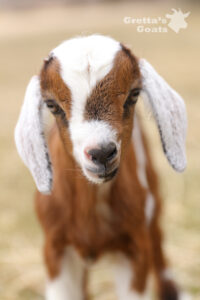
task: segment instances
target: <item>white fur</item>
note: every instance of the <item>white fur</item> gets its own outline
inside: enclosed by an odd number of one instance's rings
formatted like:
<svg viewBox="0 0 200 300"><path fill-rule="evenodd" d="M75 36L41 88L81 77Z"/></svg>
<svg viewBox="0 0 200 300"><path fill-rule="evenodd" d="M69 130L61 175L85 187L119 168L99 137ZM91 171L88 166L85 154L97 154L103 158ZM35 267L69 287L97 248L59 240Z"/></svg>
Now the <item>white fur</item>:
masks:
<svg viewBox="0 0 200 300"><path fill-rule="evenodd" d="M85 101L87 97L98 81L99 81L111 70L116 53L120 50L120 43L109 37L98 35L90 35L92 36L79 37L71 39L66 41L61 44L51 52L59 61L61 65L61 74L64 81L68 86L72 93L72 97L78 106L77 109L79 109Z"/></svg>
<svg viewBox="0 0 200 300"><path fill-rule="evenodd" d="M165 280L173 280L174 278L172 271L170 269L166 268L166 269L162 271L161 276L162 279Z"/></svg>
<svg viewBox="0 0 200 300"><path fill-rule="evenodd" d="M132 284L134 279L134 275L133 268L130 263L130 262L125 256L121 255L119 255L113 266L114 276L116 287L117 295L119 300L148 300L151 298L150 297L145 290L145 292L141 294L137 292L132 288Z"/></svg>
<svg viewBox="0 0 200 300"><path fill-rule="evenodd" d="M92 167L94 166L92 162L85 157L84 150L88 147L92 147L96 148L98 145L110 142L115 142L118 152L118 157L120 154L120 144L117 140L117 134L116 130L112 128L109 124L103 121L84 121L81 123L70 123L71 140L72 140L74 147L74 156L78 162L81 166L83 171L87 178L93 182L98 183L102 183L103 179L92 177L89 175L86 169L88 167Z"/></svg>
<svg viewBox="0 0 200 300"><path fill-rule="evenodd" d="M149 225L150 224L152 219L154 215L155 207L155 200L151 192L148 192L146 199L145 206L145 211L146 223Z"/></svg>
<svg viewBox="0 0 200 300"><path fill-rule="evenodd" d="M137 114L134 118L134 122L133 135L132 133L133 139L133 144L135 151L136 158L137 164L137 174L140 182L142 186L146 189L147 193L145 205L145 215L147 224L149 224L151 221L154 214L155 204L155 200L152 194L149 189L148 184L146 172L146 155L143 143L142 138L140 127L140 123L139 125Z"/></svg>
<svg viewBox="0 0 200 300"><path fill-rule="evenodd" d="M85 265L76 251L73 247L68 247L61 263L60 274L54 279L48 281L46 289L46 300L84 300L83 289L83 281L84 271Z"/></svg>
<svg viewBox="0 0 200 300"><path fill-rule="evenodd" d="M51 189L52 177L51 164L50 164L47 146L44 137L44 133L42 119L42 113L43 104L40 92L40 84L38 76L34 76L30 81L27 88L24 101L18 121L15 130L15 140L18 151L20 156L24 162L27 167L29 168L36 183L38 190L43 193L49 193Z"/></svg>
<svg viewBox="0 0 200 300"><path fill-rule="evenodd" d="M88 122L84 121L84 112L87 99L90 94L97 83L107 75L112 68L114 59L116 54L120 49L120 43L110 38L99 35L90 35L92 36L74 38L63 43L52 51L52 55L58 59L61 65L61 75L64 81L70 89L72 99L71 118L69 121L69 129L73 145L75 157L83 169L84 174L88 177L88 179L96 183L101 183L103 179L98 179L90 176L85 169L85 165L89 163L84 156L84 147L100 144L104 142L108 143L112 141L116 142L116 132L108 123L101 121L94 121Z"/></svg>
<svg viewBox="0 0 200 300"><path fill-rule="evenodd" d="M184 102L180 95L170 87L167 83L155 70L146 60L142 59L139 62L142 75L143 87L143 93L142 93L147 104L151 109L158 126L163 146L164 151L169 162L175 170L180 172L184 170L186 166L185 141L186 136L187 120L185 107Z"/></svg>

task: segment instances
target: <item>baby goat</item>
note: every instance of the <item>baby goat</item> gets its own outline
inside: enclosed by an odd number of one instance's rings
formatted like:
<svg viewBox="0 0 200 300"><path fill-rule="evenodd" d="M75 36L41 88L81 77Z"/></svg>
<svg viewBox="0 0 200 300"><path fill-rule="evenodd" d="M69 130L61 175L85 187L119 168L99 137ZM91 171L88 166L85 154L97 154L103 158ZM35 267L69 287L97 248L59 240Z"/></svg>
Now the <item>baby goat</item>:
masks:
<svg viewBox="0 0 200 300"><path fill-rule="evenodd" d="M147 143L138 118L134 112L139 93L143 96L145 101L151 109L159 130L164 152L169 162L176 171L183 171L186 165L185 148L186 124L186 113L183 100L163 79L146 60L137 58L124 46L111 38L98 35L79 37L66 41L53 50L45 61L39 76L34 76L28 85L22 110L16 127L15 138L19 154L31 172L39 191L36 196L36 209L45 234L45 248L44 255L49 277L46 293L46 300L86 300L86 276L88 263L95 262L105 254L113 255L114 272L118 298L122 300L143 299L151 299L146 293L147 282L151 272L155 275L158 297L163 300L174 300L181 299L180 294L169 273L162 247L162 235L159 224L161 202L159 194L157 177L152 164ZM43 109L46 105L54 116L56 121L51 131L47 146L45 139L43 121Z"/></svg>

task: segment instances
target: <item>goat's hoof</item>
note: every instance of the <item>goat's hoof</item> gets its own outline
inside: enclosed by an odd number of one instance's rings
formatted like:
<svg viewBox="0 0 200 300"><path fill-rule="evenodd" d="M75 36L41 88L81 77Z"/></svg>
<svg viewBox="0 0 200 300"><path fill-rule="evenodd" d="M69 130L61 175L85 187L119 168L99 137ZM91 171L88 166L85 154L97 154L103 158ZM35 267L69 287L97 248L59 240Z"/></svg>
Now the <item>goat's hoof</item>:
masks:
<svg viewBox="0 0 200 300"><path fill-rule="evenodd" d="M169 280L166 280L162 282L162 284L160 294L160 299L163 300L179 300L179 292L176 286L173 281Z"/></svg>
<svg viewBox="0 0 200 300"><path fill-rule="evenodd" d="M174 282L170 280L167 280L163 282L162 283L160 297L161 300L192 300L192 297L188 294L179 290Z"/></svg>

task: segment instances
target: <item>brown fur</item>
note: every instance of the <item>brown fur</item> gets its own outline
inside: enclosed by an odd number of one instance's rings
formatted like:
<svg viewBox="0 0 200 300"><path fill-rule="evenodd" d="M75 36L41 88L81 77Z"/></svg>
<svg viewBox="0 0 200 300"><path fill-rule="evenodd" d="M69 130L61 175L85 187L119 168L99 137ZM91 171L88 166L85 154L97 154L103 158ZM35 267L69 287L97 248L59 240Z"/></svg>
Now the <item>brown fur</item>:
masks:
<svg viewBox="0 0 200 300"><path fill-rule="evenodd" d="M157 177L152 164L145 136L143 134L143 140L147 161L146 171L150 190L155 198L155 209L153 218L149 226L146 225L144 210L147 192L140 184L137 174L136 158L131 141L131 136L133 120L134 106L130 109L130 114L128 118L123 118L123 104L131 87L140 87L140 74L136 58L131 54L129 50L123 47L116 57L113 69L95 88L87 101L85 112L85 119L106 120L116 128L122 141L122 154L119 172L110 184L110 188L104 198L99 197L99 186L91 184L82 174L72 155L72 145L66 128L61 119L57 118L57 123L52 130L49 142L49 146L54 172L54 179L52 195L36 194L36 208L40 221L45 233L45 260L50 278L56 277L59 273L60 262L67 246L72 245L85 260L89 259L95 261L106 253L116 253L121 252L129 258L135 274L133 284L135 290L142 293L145 289L149 271L153 269L156 275L160 299L176 299L176 289L172 283L170 289L175 291L173 298L162 296L170 294L160 275L166 269L166 263L162 250L162 236L159 224L161 205ZM59 63L54 59L43 67L41 74L41 86L44 99L52 96L60 105L68 117L70 116L70 91L63 82L59 74ZM101 214L97 208L102 201L106 204L110 212L108 216Z"/></svg>

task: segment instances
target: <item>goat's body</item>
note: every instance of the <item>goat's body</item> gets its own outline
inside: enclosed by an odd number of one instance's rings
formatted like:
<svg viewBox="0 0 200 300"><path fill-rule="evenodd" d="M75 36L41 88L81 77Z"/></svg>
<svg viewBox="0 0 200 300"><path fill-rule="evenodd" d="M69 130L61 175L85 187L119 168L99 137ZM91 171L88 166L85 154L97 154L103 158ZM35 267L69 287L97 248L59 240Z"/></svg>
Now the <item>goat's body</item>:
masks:
<svg viewBox="0 0 200 300"><path fill-rule="evenodd" d="M170 278L162 250L162 236L159 225L160 207L161 203L158 190L156 174L153 167L145 138L135 115L135 108L140 91L155 119L160 135L164 152L171 166L178 171L183 171L186 165L185 145L186 127L186 112L183 100L165 81L147 61L135 57L128 48L111 38L98 35L93 35L86 37L78 37L67 41L55 48L45 60L39 76L34 76L29 83L15 133L16 144L21 157L32 173L39 191L36 198L36 208L45 233L45 259L49 276L46 300L83 300L85 296L85 275L88 260L94 262L105 254L110 254L119 258L115 262L115 274L119 300L137 300L142 298L145 293L147 279L153 270L156 276L159 300L180 300L177 290ZM56 124L50 135L49 146L52 167L49 157L49 153L44 133L44 102L55 118Z"/></svg>
<svg viewBox="0 0 200 300"><path fill-rule="evenodd" d="M37 193L36 202L37 213L46 235L45 258L49 275L52 280L58 277L61 271L63 258L67 249L73 247L87 266L87 261L94 261L106 254L123 254L130 263L134 276L131 280L132 287L139 293L144 293L148 276L151 270L154 269L158 282L159 293L163 292L162 282L166 282L164 277L166 266L161 247L161 235L159 227L160 201L157 185L157 179L151 161L144 135L139 132L140 136L136 135L132 143L128 146L117 176L113 181L98 185L91 184L81 173L73 158L64 147L56 126L52 132L50 140L50 149L54 171L54 185L52 194L48 196ZM61 299L84 299L79 296L65 296ZM142 162L142 155L145 155L146 161ZM171 281L167 281L169 285L173 287ZM48 299L53 299L50 295Z"/></svg>

